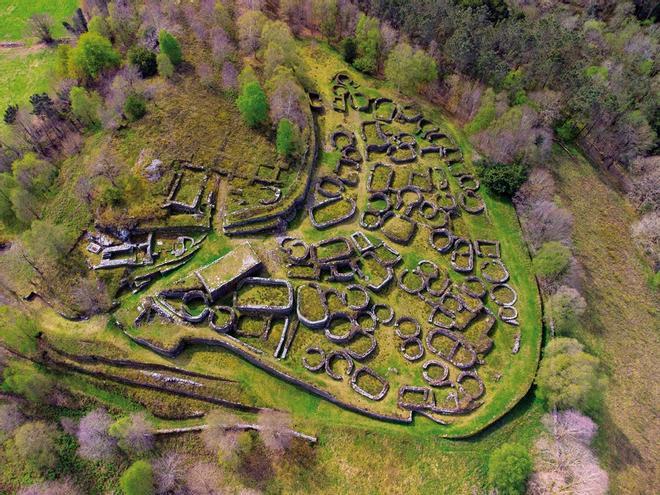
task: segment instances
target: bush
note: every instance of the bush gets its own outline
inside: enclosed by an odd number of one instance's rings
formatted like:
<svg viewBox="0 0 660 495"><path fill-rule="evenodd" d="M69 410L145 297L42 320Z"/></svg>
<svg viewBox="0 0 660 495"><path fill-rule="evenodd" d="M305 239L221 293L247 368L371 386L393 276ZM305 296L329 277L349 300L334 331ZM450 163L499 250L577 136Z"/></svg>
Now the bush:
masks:
<svg viewBox="0 0 660 495"><path fill-rule="evenodd" d="M19 457L41 470L52 468L57 464L58 458L56 451L56 436L52 426L42 421L37 421L24 424L17 429L14 436L15 450Z"/></svg>
<svg viewBox="0 0 660 495"><path fill-rule="evenodd" d="M98 460L109 460L114 456L117 450L117 443L115 439L111 437L108 431L113 419L104 409L97 409L89 413L81 419L76 432L76 436L79 444L78 455L82 458L95 461Z"/></svg>
<svg viewBox="0 0 660 495"><path fill-rule="evenodd" d="M174 73L174 66L171 61L169 57L163 53L159 53L156 58L157 62L157 68L159 75L168 79L172 77Z"/></svg>
<svg viewBox="0 0 660 495"><path fill-rule="evenodd" d="M604 383L598 374L599 360L583 351L583 345L573 338L555 338L546 347L543 359L542 358L536 380L538 396L545 401L549 408L569 409L573 408L592 413L598 412Z"/></svg>
<svg viewBox="0 0 660 495"><path fill-rule="evenodd" d="M17 361L12 361L3 371L3 379L2 389L6 391L18 394L35 403L41 403L47 398L53 387L53 383L51 379L31 364L24 364Z"/></svg>
<svg viewBox="0 0 660 495"><path fill-rule="evenodd" d="M526 180L527 176L527 169L521 162L505 163L492 162L487 160L480 160L476 165L479 176L482 182L492 193L510 198L514 195Z"/></svg>
<svg viewBox="0 0 660 495"><path fill-rule="evenodd" d="M571 259L571 252L569 248L558 242L554 241L543 244L537 253L533 260L533 267L536 274L541 277L548 280L556 279L567 270Z"/></svg>
<svg viewBox="0 0 660 495"><path fill-rule="evenodd" d="M285 158L290 158L296 155L299 149L299 129L289 120L283 117L278 124L276 142L276 148L279 155Z"/></svg>
<svg viewBox="0 0 660 495"><path fill-rule="evenodd" d="M527 480L532 470L533 464L527 448L517 444L504 444L493 451L489 458L488 469L488 478L491 485L498 490L498 495L513 495L524 494Z"/></svg>
<svg viewBox="0 0 660 495"><path fill-rule="evenodd" d="M125 453L139 456L144 454L153 448L154 440L151 425L147 422L144 413L138 413L130 416L122 418L115 422L109 429L109 434L113 437L117 439L117 444Z"/></svg>
<svg viewBox="0 0 660 495"><path fill-rule="evenodd" d="M141 95L135 92L128 95L124 104L123 111L130 121L136 121L142 118L146 113L146 102L145 98Z"/></svg>
<svg viewBox="0 0 660 495"><path fill-rule="evenodd" d="M81 121L84 126L90 128L94 128L100 126L99 109L101 105L101 100L97 92L89 92L81 87L73 87L70 92L71 109L74 116Z"/></svg>
<svg viewBox="0 0 660 495"><path fill-rule="evenodd" d="M178 41L175 37L165 30L161 30L159 34L159 44L161 52L167 55L174 66L179 65L182 61L182 53L180 45Z"/></svg>
<svg viewBox="0 0 660 495"><path fill-rule="evenodd" d="M257 81L253 81L242 86L240 94L237 100L238 107L245 121L251 128L267 122L269 108L266 95L261 86Z"/></svg>
<svg viewBox="0 0 660 495"><path fill-rule="evenodd" d="M156 58L156 54L144 47L132 47L128 53L128 58L131 64L135 65L139 70L141 77L146 78L153 76L157 73L158 67Z"/></svg>
<svg viewBox="0 0 660 495"><path fill-rule="evenodd" d="M123 474L120 479L120 487L125 495L153 495L155 492L153 478L153 472L151 464L144 460L139 460L132 464Z"/></svg>
<svg viewBox="0 0 660 495"><path fill-rule="evenodd" d="M80 36L77 46L69 51L69 73L74 77L79 77L92 79L96 79L104 70L118 66L120 61L120 56L113 48L108 39L96 33L88 32Z"/></svg>
<svg viewBox="0 0 660 495"><path fill-rule="evenodd" d="M567 335L573 333L577 327L579 323L578 319L584 312L586 308L586 302L577 290L566 286L562 286L550 297L549 306L549 316L554 326L555 333L561 335Z"/></svg>
<svg viewBox="0 0 660 495"><path fill-rule="evenodd" d="M344 60L351 65L353 63L357 55L357 47L355 39L352 37L348 37L343 40L341 47Z"/></svg>

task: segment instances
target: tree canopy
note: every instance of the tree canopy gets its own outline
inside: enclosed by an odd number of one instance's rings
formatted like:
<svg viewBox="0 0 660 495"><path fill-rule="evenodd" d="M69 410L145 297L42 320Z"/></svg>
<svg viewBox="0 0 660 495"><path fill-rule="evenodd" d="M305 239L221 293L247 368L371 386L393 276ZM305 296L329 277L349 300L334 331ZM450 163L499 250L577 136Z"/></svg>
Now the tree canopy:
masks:
<svg viewBox="0 0 660 495"><path fill-rule="evenodd" d="M409 94L415 93L425 84L431 83L437 79L437 66L435 61L422 50L414 50L408 43L402 42L397 45L390 53L385 63L385 75L389 81L393 83L399 90Z"/></svg>
<svg viewBox="0 0 660 495"><path fill-rule="evenodd" d="M492 486L497 489L498 495L519 495L524 494L527 480L532 471L533 465L532 460L527 448L517 444L503 444L492 452L489 459L488 468L488 479Z"/></svg>
<svg viewBox="0 0 660 495"><path fill-rule="evenodd" d="M258 81L251 81L242 86L237 102L238 107L241 114L246 123L251 127L255 127L264 124L268 121L268 113L269 107L266 95Z"/></svg>
<svg viewBox="0 0 660 495"><path fill-rule="evenodd" d="M118 66L121 58L108 39L94 32L88 32L81 35L75 48L68 53L69 69L69 73L74 76L92 79L96 79L104 70ZM61 57L67 52L63 51Z"/></svg>

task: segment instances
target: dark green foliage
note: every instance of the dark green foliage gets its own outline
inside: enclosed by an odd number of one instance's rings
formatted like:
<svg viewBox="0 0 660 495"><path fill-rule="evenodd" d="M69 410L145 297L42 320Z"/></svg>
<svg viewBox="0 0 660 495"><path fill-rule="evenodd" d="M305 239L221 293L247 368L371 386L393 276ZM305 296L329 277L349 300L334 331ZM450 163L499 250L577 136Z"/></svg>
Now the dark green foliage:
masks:
<svg viewBox="0 0 660 495"><path fill-rule="evenodd" d="M599 373L599 360L585 352L583 345L573 338L554 338L546 348L539 369L536 380L538 396L545 401L549 409L557 408L562 409L568 409L575 408L591 414L597 413L600 407L604 382Z"/></svg>
<svg viewBox="0 0 660 495"><path fill-rule="evenodd" d="M279 155L286 158L290 158L294 156L298 150L299 146L299 132L296 126L292 122L287 119L283 118L278 123L276 142L276 148Z"/></svg>
<svg viewBox="0 0 660 495"><path fill-rule="evenodd" d="M499 495L519 495L525 493L526 483L528 478L532 471L533 465L528 449L518 444L503 444L492 452L489 459L488 468L488 478L491 485L497 489Z"/></svg>
<svg viewBox="0 0 660 495"><path fill-rule="evenodd" d="M129 94L125 101L123 110L127 118L131 121L136 121L140 119L145 115L147 110L146 106L146 102L145 98L141 95L136 92Z"/></svg>
<svg viewBox="0 0 660 495"><path fill-rule="evenodd" d="M155 492L153 480L153 470L151 465L148 461L140 460L132 464L123 474L120 479L120 487L125 495L153 495Z"/></svg>
<svg viewBox="0 0 660 495"><path fill-rule="evenodd" d="M266 95L258 81L252 81L241 87L241 91L237 101L238 108L246 123L251 127L255 127L266 123L268 119L268 113L269 107Z"/></svg>
<svg viewBox="0 0 660 495"><path fill-rule="evenodd" d="M165 30L161 30L159 34L159 44L161 52L168 56L173 65L178 65L183 61L181 47L178 41L175 37Z"/></svg>
<svg viewBox="0 0 660 495"><path fill-rule="evenodd" d="M476 165L478 173L482 183L493 193L501 196L512 197L522 185L525 181L527 177L527 168L520 162L507 163L507 164L485 160L480 160Z"/></svg>
<svg viewBox="0 0 660 495"><path fill-rule="evenodd" d="M80 36L77 46L70 51L69 56L69 71L73 77L77 77L95 79L105 70L119 65L120 59L119 55L113 48L109 40L98 34L89 32Z"/></svg>
<svg viewBox="0 0 660 495"><path fill-rule="evenodd" d="M6 391L18 394L35 403L41 403L45 401L53 388L53 382L48 376L43 373L32 363L24 363L17 361L13 361L3 370L3 376L2 389Z"/></svg>
<svg viewBox="0 0 660 495"><path fill-rule="evenodd" d="M372 74L377 71L379 62L379 55L382 41L381 36L379 19L360 14L355 32L357 55L353 63L355 68L365 73Z"/></svg>
<svg viewBox="0 0 660 495"><path fill-rule="evenodd" d="M342 42L342 52L344 60L351 65L353 63L357 55L357 47L356 43L355 38L351 37L346 37Z"/></svg>
<svg viewBox="0 0 660 495"><path fill-rule="evenodd" d="M564 273L567 269L570 263L571 257L571 253L570 249L559 242L554 241L543 244L540 249L536 254L533 260L533 267L537 275L545 279L550 280L555 279Z"/></svg>
<svg viewBox="0 0 660 495"><path fill-rule="evenodd" d="M156 54L144 47L138 46L130 49L128 53L128 58L131 64L135 65L143 78L147 78L156 75L158 69L156 57Z"/></svg>

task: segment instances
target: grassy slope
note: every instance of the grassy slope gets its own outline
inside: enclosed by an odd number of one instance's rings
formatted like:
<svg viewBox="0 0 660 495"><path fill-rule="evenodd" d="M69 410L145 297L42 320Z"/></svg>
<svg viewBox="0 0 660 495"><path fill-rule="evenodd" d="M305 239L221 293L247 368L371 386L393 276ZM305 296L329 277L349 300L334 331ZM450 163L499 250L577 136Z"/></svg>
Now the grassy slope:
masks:
<svg viewBox="0 0 660 495"><path fill-rule="evenodd" d="M655 362L660 349L658 309L660 305L659 293L648 287L646 280L648 270L631 241L629 229L636 217L632 206L599 178L599 171L595 169L580 155L571 156L557 148L554 155L553 168L557 172L561 199L574 216L574 239L576 255L585 269L584 294L589 304L590 312L584 320L584 329L576 336L600 357L608 372L610 379L600 443L601 448L606 452L607 465L612 477L612 493L642 494L652 492L658 485L656 467L659 461L657 447L660 435L656 419L658 414L657 389L654 376Z"/></svg>
<svg viewBox="0 0 660 495"><path fill-rule="evenodd" d="M13 41L32 36L29 31L28 22L30 17L36 13L46 13L50 15L54 22L53 34L56 38L64 35L66 31L62 25L62 21L68 19L78 5L78 0L0 0L0 41L5 41L9 40Z"/></svg>

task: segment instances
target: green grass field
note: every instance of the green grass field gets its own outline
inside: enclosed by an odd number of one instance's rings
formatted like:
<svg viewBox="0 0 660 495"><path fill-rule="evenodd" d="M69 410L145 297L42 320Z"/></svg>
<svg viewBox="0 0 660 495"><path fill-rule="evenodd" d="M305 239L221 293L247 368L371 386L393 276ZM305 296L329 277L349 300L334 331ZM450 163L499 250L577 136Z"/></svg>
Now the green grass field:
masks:
<svg viewBox="0 0 660 495"><path fill-rule="evenodd" d="M62 21L69 18L79 3L77 0L0 0L0 41L17 41L26 38L31 38L32 34L29 31L28 22L31 16L36 13L46 13L50 15L54 22L54 26L53 33L55 37L60 37L65 35L66 31L62 25Z"/></svg>
<svg viewBox="0 0 660 495"><path fill-rule="evenodd" d="M0 49L0 110L4 111L9 104L18 104L23 106L29 103L29 98L33 93L49 91L54 79L54 50L46 49L32 50L28 48L18 48L14 49Z"/></svg>

